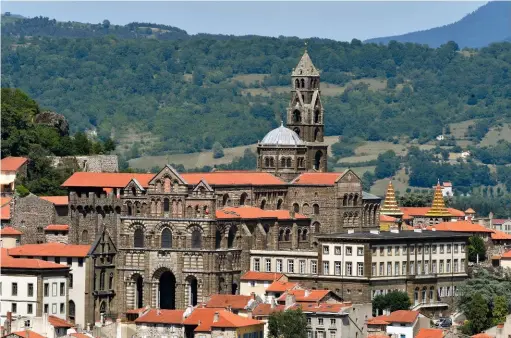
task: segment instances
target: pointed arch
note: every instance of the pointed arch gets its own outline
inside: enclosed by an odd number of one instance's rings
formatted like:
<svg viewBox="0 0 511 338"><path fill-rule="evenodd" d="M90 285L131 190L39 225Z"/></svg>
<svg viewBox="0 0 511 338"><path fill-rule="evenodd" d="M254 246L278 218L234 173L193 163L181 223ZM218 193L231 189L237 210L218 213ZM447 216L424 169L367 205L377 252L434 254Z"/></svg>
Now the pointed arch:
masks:
<svg viewBox="0 0 511 338"><path fill-rule="evenodd" d="M281 168L285 168L286 166L286 158L284 157L282 157L280 161L281 162L280 165Z"/></svg>
<svg viewBox="0 0 511 338"><path fill-rule="evenodd" d="M308 239L308 231L307 229L303 229L301 236L302 236L301 239L303 241L307 241Z"/></svg>
<svg viewBox="0 0 511 338"><path fill-rule="evenodd" d="M244 193L241 194L240 199L239 205L241 205L239 206L245 205L248 195L248 194L244 192Z"/></svg>
<svg viewBox="0 0 511 338"><path fill-rule="evenodd" d="M89 242L89 235L87 230L83 230L81 236L81 242L84 244L88 244Z"/></svg>
<svg viewBox="0 0 511 338"><path fill-rule="evenodd" d="M191 247L194 249L201 249L202 247L202 235L200 230L196 228L193 231L192 229L191 238Z"/></svg>
<svg viewBox="0 0 511 338"><path fill-rule="evenodd" d="M301 88L305 88L305 80L302 78L300 82L301 82Z"/></svg>
<svg viewBox="0 0 511 338"><path fill-rule="evenodd" d="M283 200L281 199L280 198L277 202L277 204L276 209L278 210L282 209Z"/></svg>
<svg viewBox="0 0 511 338"><path fill-rule="evenodd" d="M346 193L343 197L343 201L342 204L343 206L347 206L348 204L348 196Z"/></svg>
<svg viewBox="0 0 511 338"><path fill-rule="evenodd" d="M318 204L313 204L313 214L315 215L319 215L320 213L320 208Z"/></svg>
<svg viewBox="0 0 511 338"><path fill-rule="evenodd" d="M292 166L292 160L289 156L286 160L286 166L289 168L293 167Z"/></svg>
<svg viewBox="0 0 511 338"><path fill-rule="evenodd" d="M294 110L292 114L293 122L298 123L300 123L302 121L301 112L298 110Z"/></svg>
<svg viewBox="0 0 511 338"><path fill-rule="evenodd" d="M319 141L320 135L320 128L315 128L314 135L314 139L317 143Z"/></svg>
<svg viewBox="0 0 511 338"><path fill-rule="evenodd" d="M323 165L323 155L322 151L318 150L315 155L315 159L314 168L317 170L321 170L321 168Z"/></svg>
<svg viewBox="0 0 511 338"><path fill-rule="evenodd" d="M284 241L290 241L291 239L291 229L287 228L285 232L284 239Z"/></svg>
<svg viewBox="0 0 511 338"><path fill-rule="evenodd" d="M320 113L319 109L316 109L314 113L314 123L320 123Z"/></svg>
<svg viewBox="0 0 511 338"><path fill-rule="evenodd" d="M275 166L275 161L273 157L270 157L270 167L274 168Z"/></svg>
<svg viewBox="0 0 511 338"><path fill-rule="evenodd" d="M172 248L172 233L170 229L168 228L164 228L161 233L161 248Z"/></svg>
<svg viewBox="0 0 511 338"><path fill-rule="evenodd" d="M300 136L300 128L296 127L292 130L299 136Z"/></svg>
<svg viewBox="0 0 511 338"><path fill-rule="evenodd" d="M222 206L224 206L224 207L229 205L230 199L229 201L229 196L228 194L224 194L222 198Z"/></svg>
<svg viewBox="0 0 511 338"><path fill-rule="evenodd" d="M300 88L300 83L298 79L295 79L295 88Z"/></svg>
<svg viewBox="0 0 511 338"><path fill-rule="evenodd" d="M266 168L270 167L270 159L269 157L265 157L265 166Z"/></svg>
<svg viewBox="0 0 511 338"><path fill-rule="evenodd" d="M237 232L237 230L238 230L236 225L232 225L229 230L228 237L228 248L232 248L234 245L235 240Z"/></svg>
<svg viewBox="0 0 511 338"><path fill-rule="evenodd" d="M264 210L265 209L266 201L264 198L261 202L260 206L261 207L259 208Z"/></svg>
<svg viewBox="0 0 511 338"><path fill-rule="evenodd" d="M284 239L284 229L281 229L279 230L278 241L283 241Z"/></svg>
<svg viewBox="0 0 511 338"><path fill-rule="evenodd" d="M134 247L137 248L143 248L144 246L144 233L142 228L140 227L139 227L135 229L134 234Z"/></svg>

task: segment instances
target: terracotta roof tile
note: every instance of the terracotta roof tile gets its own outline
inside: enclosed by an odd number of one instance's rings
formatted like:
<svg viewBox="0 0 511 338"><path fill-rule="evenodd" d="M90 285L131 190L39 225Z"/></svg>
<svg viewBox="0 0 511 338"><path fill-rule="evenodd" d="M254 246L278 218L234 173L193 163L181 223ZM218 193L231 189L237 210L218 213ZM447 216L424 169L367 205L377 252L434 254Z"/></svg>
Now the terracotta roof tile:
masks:
<svg viewBox="0 0 511 338"><path fill-rule="evenodd" d="M8 249L2 248L1 252L0 263L0 269L37 269L35 270L43 269L69 269L68 266L46 261L38 259L19 258L15 258L9 255Z"/></svg>
<svg viewBox="0 0 511 338"><path fill-rule="evenodd" d="M264 210L256 207L248 206L242 206L240 207L228 207L216 210L216 217L219 219L252 219L271 218L275 218L281 220L289 220L293 219L291 216L290 211L286 210ZM299 213L295 213L294 219L307 219L307 217Z"/></svg>
<svg viewBox="0 0 511 338"><path fill-rule="evenodd" d="M284 291L295 289L298 285L298 283L291 282L275 281L266 289L266 292L286 292Z"/></svg>
<svg viewBox="0 0 511 338"><path fill-rule="evenodd" d="M474 232L483 233L493 233L493 230L487 228L483 226L478 224L474 224L468 221L459 221L455 222L444 222L437 224L433 226L427 226L427 230L435 229L437 231L446 231L463 232L476 233Z"/></svg>
<svg viewBox="0 0 511 338"><path fill-rule="evenodd" d="M12 199L11 197L0 197L0 206L2 206L6 205L10 203Z"/></svg>
<svg viewBox="0 0 511 338"><path fill-rule="evenodd" d="M147 188L151 179L156 175L154 174L121 173L106 173L84 172L76 172L63 183L61 187L86 187L119 188L123 188L134 178L139 182L142 187Z"/></svg>
<svg viewBox="0 0 511 338"><path fill-rule="evenodd" d="M508 234L504 232L497 230L493 230L493 232L491 235L491 239L494 240L511 240L511 235Z"/></svg>
<svg viewBox="0 0 511 338"><path fill-rule="evenodd" d="M56 243L44 243L40 244L28 244L9 249L9 254L12 256L29 256L52 257L86 257L90 249L91 245L79 245Z"/></svg>
<svg viewBox="0 0 511 338"><path fill-rule="evenodd" d="M151 323L172 324L181 324L183 321L183 315L186 310L164 310L150 309L149 311L135 320L135 323Z"/></svg>
<svg viewBox="0 0 511 338"><path fill-rule="evenodd" d="M7 204L3 204L0 208L0 219L3 220L10 220L11 216L10 210L11 208L9 203L5 203Z"/></svg>
<svg viewBox="0 0 511 338"><path fill-rule="evenodd" d="M335 185L336 181L344 174L340 172L329 172L327 173L304 173L302 174L292 181L292 185Z"/></svg>
<svg viewBox="0 0 511 338"><path fill-rule="evenodd" d="M414 323L417 318L419 314L419 312L417 311L403 310L398 310L388 314L390 315L375 317L381 319L382 319L390 323Z"/></svg>
<svg viewBox="0 0 511 338"><path fill-rule="evenodd" d="M17 235L22 235L22 232L19 231L11 227L7 227L0 229L0 236Z"/></svg>
<svg viewBox="0 0 511 338"><path fill-rule="evenodd" d="M24 164L28 161L28 159L23 157L5 157L7 158L3 158L0 162L0 170L5 171L16 171Z"/></svg>
<svg viewBox="0 0 511 338"><path fill-rule="evenodd" d="M237 328L265 324L262 322L257 320L251 319L237 315L224 309L206 308L195 308L191 314L182 322L186 325L198 325L194 330L198 332L209 332L213 327L218 328ZM218 312L218 321L214 322L215 312Z"/></svg>
<svg viewBox="0 0 511 338"><path fill-rule="evenodd" d="M50 224L43 229L46 231L69 231L69 225L65 224Z"/></svg>
<svg viewBox="0 0 511 338"><path fill-rule="evenodd" d="M426 328L421 328L415 338L440 338L444 337L444 332L442 329Z"/></svg>
<svg viewBox="0 0 511 338"><path fill-rule="evenodd" d="M509 259L507 258L511 259L511 250L509 251L508 251L501 255L501 259L502 258Z"/></svg>
<svg viewBox="0 0 511 338"><path fill-rule="evenodd" d="M48 201L56 205L60 206L69 204L69 200L68 196L40 196L41 199Z"/></svg>
<svg viewBox="0 0 511 338"><path fill-rule="evenodd" d="M128 314L139 314L143 313L146 309L146 307L142 307L144 308L132 309L130 309L125 312Z"/></svg>
<svg viewBox="0 0 511 338"><path fill-rule="evenodd" d="M376 316L378 317L371 318L367 320L367 324L370 325L386 325L390 324L389 322L385 320L386 316Z"/></svg>
<svg viewBox="0 0 511 338"><path fill-rule="evenodd" d="M55 316L51 315L49 316L48 317L48 321L50 324L51 325L56 328L71 328L75 326L65 320Z"/></svg>
<svg viewBox="0 0 511 338"><path fill-rule="evenodd" d="M511 219L493 219L492 222L492 224L497 225L502 225L503 223L511 221Z"/></svg>
<svg viewBox="0 0 511 338"><path fill-rule="evenodd" d="M269 316L271 313L276 312L284 311L285 309L285 305L276 305L272 308L272 304L261 303L256 306L253 311L253 316Z"/></svg>
<svg viewBox="0 0 511 338"><path fill-rule="evenodd" d="M186 173L180 174L188 184L196 185L203 179L210 185L243 185L252 186L275 185L285 185L286 183L279 178L270 173L251 171L214 171L216 172L200 173Z"/></svg>
<svg viewBox="0 0 511 338"><path fill-rule="evenodd" d="M245 309L252 297L243 295L234 295L214 294L216 295L211 295L209 300L206 304L206 308L228 308L229 306L233 309L238 310Z"/></svg>
<svg viewBox="0 0 511 338"><path fill-rule="evenodd" d="M266 272L251 271L247 271L246 273L241 276L240 280L244 280L269 281L273 281L278 280L283 276L284 276L282 273Z"/></svg>
<svg viewBox="0 0 511 338"><path fill-rule="evenodd" d="M285 301L287 295L293 295L296 302L315 302L320 301L327 296L330 292L330 290L311 290L295 289L293 290L289 290L279 297L278 300L279 302Z"/></svg>
<svg viewBox="0 0 511 338"><path fill-rule="evenodd" d="M26 330L22 331L11 332L12 335L13 334L19 337L26 338L45 338L45 337L31 330Z"/></svg>
<svg viewBox="0 0 511 338"><path fill-rule="evenodd" d="M313 303L297 303L293 305L290 309L296 309L300 308L303 312L308 313L339 313L343 310L351 307L353 303L324 303L326 302L319 303L315 302Z"/></svg>

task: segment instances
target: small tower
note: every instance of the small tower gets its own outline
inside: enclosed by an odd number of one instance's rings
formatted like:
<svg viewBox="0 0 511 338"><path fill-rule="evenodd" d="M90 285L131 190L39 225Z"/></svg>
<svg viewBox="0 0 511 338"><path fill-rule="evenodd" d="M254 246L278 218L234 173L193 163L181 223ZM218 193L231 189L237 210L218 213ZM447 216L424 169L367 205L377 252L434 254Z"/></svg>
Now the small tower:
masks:
<svg viewBox="0 0 511 338"><path fill-rule="evenodd" d="M380 214L381 214L398 218L402 218L403 214L401 210L398 206L395 196L395 192L392 183L392 181L389 181L389 182L383 205L380 210Z"/></svg>
<svg viewBox="0 0 511 338"><path fill-rule="evenodd" d="M434 197L431 209L426 213L426 217L437 218L448 218L452 217L445 205L445 203L442 192L442 188L439 182L439 180L435 188Z"/></svg>

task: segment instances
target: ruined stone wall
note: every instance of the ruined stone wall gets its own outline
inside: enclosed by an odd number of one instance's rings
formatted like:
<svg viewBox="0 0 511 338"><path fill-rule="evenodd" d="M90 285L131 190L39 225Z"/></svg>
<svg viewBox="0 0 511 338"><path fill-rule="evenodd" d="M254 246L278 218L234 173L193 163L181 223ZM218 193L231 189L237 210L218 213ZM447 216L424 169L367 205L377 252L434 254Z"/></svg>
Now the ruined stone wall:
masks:
<svg viewBox="0 0 511 338"><path fill-rule="evenodd" d="M119 172L118 163L118 159L117 155L92 155L90 156L75 156L53 157L53 166L57 167L60 166L66 166L70 164L77 165L81 171L90 172Z"/></svg>
<svg viewBox="0 0 511 338"><path fill-rule="evenodd" d="M14 197L13 204L11 210L11 221L12 227L22 232L21 240L21 244L30 244L43 243L46 239L44 231L44 228L50 224L55 224L57 219L54 205L52 203L42 199L35 195L31 194L25 197Z"/></svg>

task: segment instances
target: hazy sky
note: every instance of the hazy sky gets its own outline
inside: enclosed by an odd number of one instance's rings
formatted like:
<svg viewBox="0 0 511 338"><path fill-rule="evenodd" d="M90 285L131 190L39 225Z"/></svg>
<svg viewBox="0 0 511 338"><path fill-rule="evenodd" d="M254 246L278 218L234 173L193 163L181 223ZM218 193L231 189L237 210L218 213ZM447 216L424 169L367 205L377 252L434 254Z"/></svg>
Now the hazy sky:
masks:
<svg viewBox="0 0 511 338"><path fill-rule="evenodd" d="M356 38L363 40L368 38L400 34L434 27L454 22L487 2L461 1L426 1L366 1L316 2L297 1L287 2L259 2L251 1L223 2L165 2L161 1L149 2L119 1L57 1L53 2L43 1L28 2L16 1L1 1L2 12L8 11L30 17L42 15L62 21L74 21L98 23L108 18L112 24L126 24L133 21L166 24L181 28L192 34L200 32L241 35L252 34L271 36L288 36L329 38L339 40L349 40Z"/></svg>

